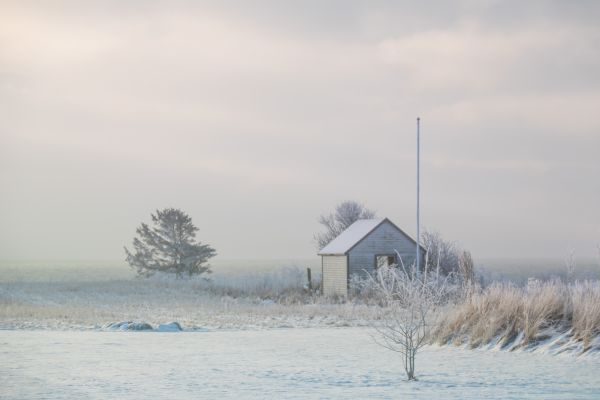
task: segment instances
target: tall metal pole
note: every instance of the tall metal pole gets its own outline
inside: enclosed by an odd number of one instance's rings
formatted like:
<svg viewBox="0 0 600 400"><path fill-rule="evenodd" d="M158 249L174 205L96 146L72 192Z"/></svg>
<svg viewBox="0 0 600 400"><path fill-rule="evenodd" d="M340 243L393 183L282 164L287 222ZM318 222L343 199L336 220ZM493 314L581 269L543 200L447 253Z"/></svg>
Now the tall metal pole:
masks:
<svg viewBox="0 0 600 400"><path fill-rule="evenodd" d="M418 279L420 270L420 248L419 244L420 240L420 118L417 118L417 195L416 220L417 224L416 239L416 275Z"/></svg>

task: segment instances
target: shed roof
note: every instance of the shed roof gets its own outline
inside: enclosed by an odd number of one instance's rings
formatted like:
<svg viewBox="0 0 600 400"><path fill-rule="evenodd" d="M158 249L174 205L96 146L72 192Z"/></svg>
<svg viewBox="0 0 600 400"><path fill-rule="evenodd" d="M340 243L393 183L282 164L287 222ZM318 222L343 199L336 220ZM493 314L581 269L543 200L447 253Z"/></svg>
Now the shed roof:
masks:
<svg viewBox="0 0 600 400"><path fill-rule="evenodd" d="M408 235L394 224L387 218L381 219L365 219L357 220L322 249L318 253L318 255L344 255L349 251L359 242L385 221L389 222L392 226L416 244L416 242ZM423 251L425 249L421 246L420 246Z"/></svg>
<svg viewBox="0 0 600 400"><path fill-rule="evenodd" d="M327 254L344 254L386 219L363 219L356 221L345 230L317 253L320 255Z"/></svg>

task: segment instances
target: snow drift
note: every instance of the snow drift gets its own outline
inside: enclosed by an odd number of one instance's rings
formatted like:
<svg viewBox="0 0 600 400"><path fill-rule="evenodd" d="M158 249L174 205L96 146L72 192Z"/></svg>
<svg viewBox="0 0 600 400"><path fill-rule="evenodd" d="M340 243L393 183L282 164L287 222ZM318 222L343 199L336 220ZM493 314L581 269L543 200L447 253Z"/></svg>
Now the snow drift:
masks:
<svg viewBox="0 0 600 400"><path fill-rule="evenodd" d="M150 331L154 329L150 324L143 322L124 321L122 322L115 322L106 324L101 328L104 330L129 331Z"/></svg>
<svg viewBox="0 0 600 400"><path fill-rule="evenodd" d="M102 326L102 330L113 331L146 331L169 332L178 332L183 331L181 324L177 322L171 322L164 324L159 324L155 330L149 323L143 322L125 321L120 322L115 322L106 324Z"/></svg>

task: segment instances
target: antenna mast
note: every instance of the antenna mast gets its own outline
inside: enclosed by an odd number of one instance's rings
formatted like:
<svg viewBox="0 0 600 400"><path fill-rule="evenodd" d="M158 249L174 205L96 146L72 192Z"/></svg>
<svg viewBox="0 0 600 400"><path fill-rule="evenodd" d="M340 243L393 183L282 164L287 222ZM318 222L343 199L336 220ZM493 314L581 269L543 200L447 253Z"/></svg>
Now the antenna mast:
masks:
<svg viewBox="0 0 600 400"><path fill-rule="evenodd" d="M418 279L420 270L420 248L419 244L420 240L420 119L418 116L417 121L417 196L416 219L417 226L416 237L416 275Z"/></svg>

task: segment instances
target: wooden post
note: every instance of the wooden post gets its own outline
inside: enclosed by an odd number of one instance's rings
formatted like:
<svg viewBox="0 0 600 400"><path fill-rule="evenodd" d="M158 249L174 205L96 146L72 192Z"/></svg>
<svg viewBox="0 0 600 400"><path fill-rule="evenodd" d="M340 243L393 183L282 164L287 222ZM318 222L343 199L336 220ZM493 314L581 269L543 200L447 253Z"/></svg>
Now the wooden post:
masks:
<svg viewBox="0 0 600 400"><path fill-rule="evenodd" d="M307 272L308 286L308 290L311 291L312 291L312 287L311 272L311 268L307 268Z"/></svg>

